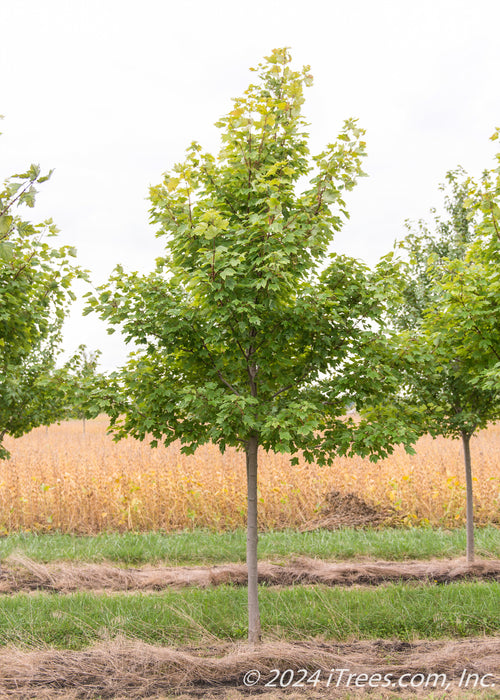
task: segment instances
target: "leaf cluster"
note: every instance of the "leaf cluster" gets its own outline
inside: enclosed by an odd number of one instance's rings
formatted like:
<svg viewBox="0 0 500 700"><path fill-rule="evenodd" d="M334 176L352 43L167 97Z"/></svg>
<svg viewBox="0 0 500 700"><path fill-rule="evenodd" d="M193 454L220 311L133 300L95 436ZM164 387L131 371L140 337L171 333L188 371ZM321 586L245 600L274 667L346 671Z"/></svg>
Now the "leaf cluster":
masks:
<svg viewBox="0 0 500 700"><path fill-rule="evenodd" d="M46 240L57 234L57 229L50 219L36 225L20 215L21 207L34 207L37 186L47 180L51 173L42 176L39 166L33 165L26 171L13 176L6 181L0 193L0 441L6 433L17 437L37 425L50 422L55 419L60 402L62 378L55 368L55 359L61 339L61 327L69 305L74 296L70 288L73 278L86 276L72 261L76 253L71 246L54 247ZM1 457L7 456L3 449Z"/></svg>

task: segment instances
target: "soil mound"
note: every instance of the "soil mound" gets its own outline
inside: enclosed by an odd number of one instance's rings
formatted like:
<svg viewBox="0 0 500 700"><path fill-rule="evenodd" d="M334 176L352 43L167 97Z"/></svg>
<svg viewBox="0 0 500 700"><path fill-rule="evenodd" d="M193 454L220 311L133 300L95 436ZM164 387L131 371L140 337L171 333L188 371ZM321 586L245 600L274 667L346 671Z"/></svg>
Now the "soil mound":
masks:
<svg viewBox="0 0 500 700"><path fill-rule="evenodd" d="M340 669L348 669L351 674L366 674L365 680L377 673L379 681L390 673L391 685L384 697L402 697L420 695L419 686L411 687L408 679L414 674L419 683L427 674L445 674L446 692L454 690L458 693L449 697L461 696L460 684L465 668L468 675L477 674L491 685L500 683L500 637L460 640L402 642L398 640L374 640L345 643L267 641L260 645L209 643L203 647L156 647L135 640L119 639L79 651L63 651L51 649L28 651L11 648L0 649L0 696L24 700L30 698L150 698L169 693L168 698L183 692L189 697L220 697L228 691L257 694L261 697L281 697L279 684L266 688L266 683L273 682L273 669L288 670L286 680L308 677L318 671L318 682L315 687L308 685L290 689L292 694L282 696L289 698L352 697L361 691L359 687L346 687L345 680L337 684ZM443 695L443 677L433 679L435 686L422 687L427 698L431 689ZM244 687L244 676L249 672L259 674L257 682L251 687ZM398 687L398 681L406 673L405 687ZM328 679L333 670L329 686Z"/></svg>
<svg viewBox="0 0 500 700"><path fill-rule="evenodd" d="M304 530L321 529L335 530L344 527L362 528L367 527L379 527L389 523L393 524L398 517L396 511L369 503L354 492L341 492L337 490L332 490L326 495L318 515L303 528Z"/></svg>

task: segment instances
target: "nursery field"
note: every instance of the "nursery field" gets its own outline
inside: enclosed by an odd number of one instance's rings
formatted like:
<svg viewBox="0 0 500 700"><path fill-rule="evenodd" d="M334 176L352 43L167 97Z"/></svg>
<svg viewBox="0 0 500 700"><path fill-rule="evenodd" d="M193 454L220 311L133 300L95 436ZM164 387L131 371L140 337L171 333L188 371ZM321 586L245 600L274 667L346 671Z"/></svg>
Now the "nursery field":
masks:
<svg viewBox="0 0 500 700"><path fill-rule="evenodd" d="M369 530L363 539L357 530L286 533L287 551L284 555L282 532L263 533L264 552L259 567L263 644L246 644L246 572L244 563L244 533L210 533L205 530L174 534L145 533L87 536L23 533L2 538L0 582L0 698L131 699L203 698L237 700L258 692L258 697L288 700L332 698L454 698L491 700L500 696L500 561L490 556L500 550L500 532L492 528L477 531L481 558L471 567L456 553L459 542L453 532L428 529L424 540L418 527L410 530ZM359 544L363 556L342 561L333 556L342 539ZM124 566L126 552L142 551L142 565ZM406 558L424 541L427 559ZM399 552L390 548L401 532ZM209 563L220 559L225 546L226 563ZM303 554L323 554L323 560ZM145 556L151 544L151 562Z"/></svg>
<svg viewBox="0 0 500 700"><path fill-rule="evenodd" d="M36 430L21 439L6 442L13 456L0 469L0 698L76 700L186 699L241 700L252 695L275 700L385 698L451 698L491 700L500 697L500 501L498 464L500 425L491 426L473 442L477 522L475 564L465 562L463 470L459 442L422 438L412 458L400 450L382 463L341 459L329 468L303 464L290 469L286 456L261 454L259 568L262 645L247 644L244 458L231 450L222 456L210 446L187 458L176 447L152 449L131 439L115 444L105 433L105 420L87 422L85 435L78 421Z"/></svg>
<svg viewBox="0 0 500 700"><path fill-rule="evenodd" d="M192 457L181 454L178 444L152 450L147 443L129 439L116 443L106 434L106 419L87 422L85 435L79 420L38 429L17 440L5 439L6 446L12 453L11 459L0 464L0 533L24 530L94 534L104 531L140 531L206 528L219 531L244 527L246 519L246 484L244 455L229 448L223 456L212 446L201 447ZM460 441L425 437L418 442L416 455L410 457L399 447L390 457L375 464L359 458L340 458L327 468L302 462L296 467L290 467L288 455L261 453L259 469L259 523L262 530L291 528L302 529L340 525L393 524L455 527L463 525L465 518L465 495L464 472ZM500 448L500 423L481 432L472 441L472 452L476 521L477 525L500 524L500 473L498 467Z"/></svg>

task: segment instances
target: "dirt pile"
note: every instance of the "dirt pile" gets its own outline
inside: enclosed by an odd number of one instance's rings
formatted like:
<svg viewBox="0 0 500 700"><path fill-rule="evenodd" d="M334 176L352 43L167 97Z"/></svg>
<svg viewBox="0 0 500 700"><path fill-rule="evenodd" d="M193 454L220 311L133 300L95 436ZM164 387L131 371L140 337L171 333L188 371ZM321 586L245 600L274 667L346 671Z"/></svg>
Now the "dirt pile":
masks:
<svg viewBox="0 0 500 700"><path fill-rule="evenodd" d="M389 673L392 683L387 693L399 697L418 694L418 689L397 687L399 679L405 674L446 674L447 691L457 690L464 672L487 678L488 683L500 684L500 637L449 641L426 641L406 642L378 640L339 644L316 641L297 643L270 641L254 648L245 644L219 644L197 648L156 647L137 641L119 639L80 651L60 651L56 650L26 651L10 648L0 650L0 696L23 700L28 698L63 697L84 698L156 698L160 693L185 692L188 696L209 697L230 689L258 693L260 697L268 697L266 683L273 682L273 669L288 670L299 678L303 668L308 675L318 670L318 683L310 694L311 685L297 688L298 697L345 697L348 692L359 692L358 688L347 688L344 681L336 686L339 669L348 669L350 674L379 674L383 678ZM252 669L259 672L259 680L250 688L245 688L244 675ZM337 669L328 688L327 683L332 669ZM442 697L441 677L435 687ZM280 691L279 683L274 688L272 698Z"/></svg>
<svg viewBox="0 0 500 700"><path fill-rule="evenodd" d="M203 588L225 584L247 585L247 568L245 564L231 564L214 566L121 568L110 564L83 564L59 563L44 565L18 555L10 557L3 565L0 577L0 595L23 591L42 590L64 593L86 590L129 591L150 591L191 586ZM439 584L462 580L500 579L500 560L477 561L469 566L465 559L397 562L377 561L369 562L330 562L303 557L284 562L258 562L259 582L269 585L289 586L299 584L320 584L330 586L373 585L401 581L416 581Z"/></svg>
<svg viewBox="0 0 500 700"><path fill-rule="evenodd" d="M341 492L337 490L332 490L325 497L324 502L317 516L301 529L306 530L320 529L334 530L343 527L361 528L366 527L378 527L389 524L394 524L398 517L396 510L369 503L353 492Z"/></svg>

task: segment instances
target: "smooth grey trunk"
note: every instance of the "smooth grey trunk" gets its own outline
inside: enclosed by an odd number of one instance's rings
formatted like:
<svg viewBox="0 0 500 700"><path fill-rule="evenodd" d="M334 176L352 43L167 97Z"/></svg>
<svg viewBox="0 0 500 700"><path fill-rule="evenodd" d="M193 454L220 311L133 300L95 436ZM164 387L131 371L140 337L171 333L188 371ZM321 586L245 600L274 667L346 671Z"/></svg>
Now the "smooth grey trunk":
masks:
<svg viewBox="0 0 500 700"><path fill-rule="evenodd" d="M258 592L257 544L258 540L257 517L257 497L258 437L253 436L248 439L246 446L247 490L247 558L248 580L248 642L257 644L261 639L261 631Z"/></svg>
<svg viewBox="0 0 500 700"><path fill-rule="evenodd" d="M6 431L0 431L0 449L2 446L3 440L6 433ZM1 562L0 564L0 572L2 571Z"/></svg>
<svg viewBox="0 0 500 700"><path fill-rule="evenodd" d="M85 416L83 416L82 419L82 431L84 435L86 431L85 427L86 423L86 421Z"/></svg>
<svg viewBox="0 0 500 700"><path fill-rule="evenodd" d="M470 443L471 435L465 431L461 431L464 454L466 484L466 558L468 563L474 562L474 532L473 509L473 495L472 472L471 464Z"/></svg>

